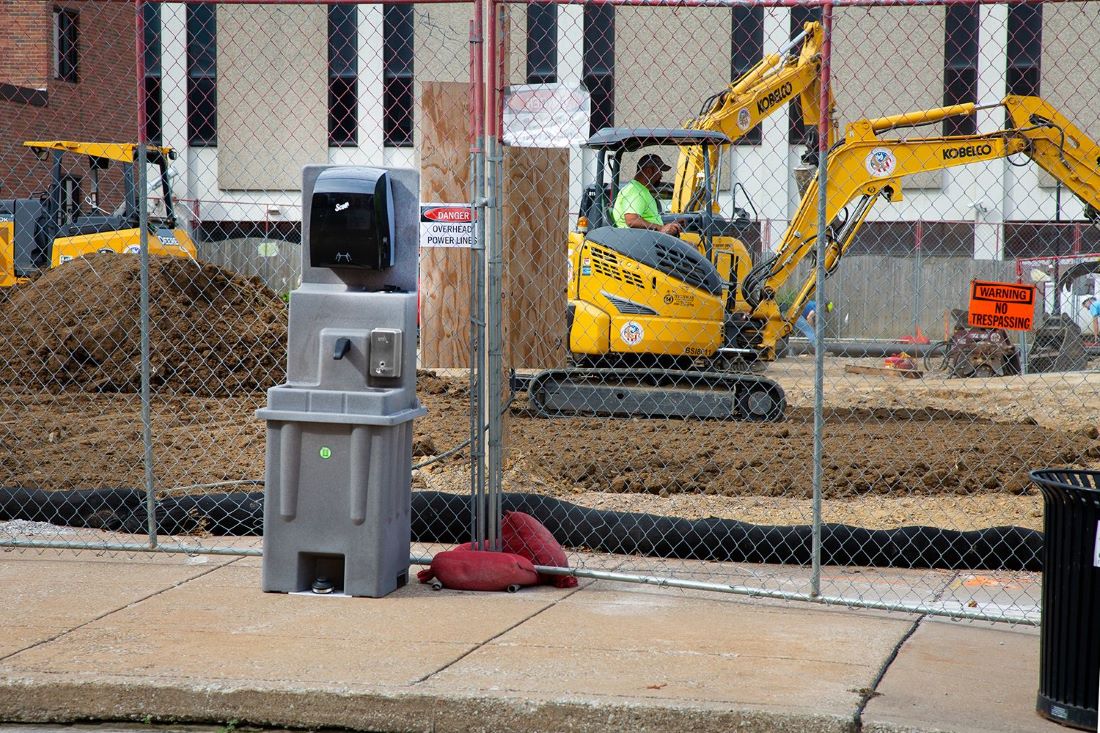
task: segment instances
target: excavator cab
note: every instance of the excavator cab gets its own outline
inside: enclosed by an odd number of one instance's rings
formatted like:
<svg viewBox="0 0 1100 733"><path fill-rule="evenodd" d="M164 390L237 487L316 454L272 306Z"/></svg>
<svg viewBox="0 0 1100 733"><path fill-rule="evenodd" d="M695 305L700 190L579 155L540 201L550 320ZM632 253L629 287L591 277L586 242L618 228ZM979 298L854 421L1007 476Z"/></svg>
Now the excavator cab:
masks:
<svg viewBox="0 0 1100 733"><path fill-rule="evenodd" d="M726 335L730 323L741 315L740 281L747 275L752 263L741 237L747 217L722 217L711 165L731 140L723 131L665 128L636 129L606 128L592 136L585 147L595 152L595 175L582 194L577 225L569 234L566 329L570 363L565 369L548 369L528 379L514 378L513 389L525 389L538 414L549 416L584 414L653 417L693 417L713 419L777 420L782 418L786 401L782 389L769 379L749 372L747 362L756 355L747 350L729 351ZM679 237L652 230L613 226L611 212L618 191L635 173L623 170L624 155L656 146L680 148L680 154L701 153L700 177L693 180L700 205L695 209L662 213L662 221L683 223Z"/></svg>
<svg viewBox="0 0 1100 733"><path fill-rule="evenodd" d="M679 220L685 222L685 230L700 234L701 250L706 250L708 238L715 236L736 236L743 233L751 223L745 211L735 207L733 218L722 218L717 205L717 192L712 190L711 181L715 177L709 163L731 141L724 133L715 131L669 128L604 128L593 135L583 147L596 152L595 181L584 188L581 198L578 221L578 231L594 230L602 226L613 226L610 212L619 189L631 176L622 170L623 155L650 147L672 147L701 150L704 163L701 194L708 204L695 211L672 214L662 200L672 197L672 182L666 182L658 193L658 202L664 211L663 218L666 222Z"/></svg>

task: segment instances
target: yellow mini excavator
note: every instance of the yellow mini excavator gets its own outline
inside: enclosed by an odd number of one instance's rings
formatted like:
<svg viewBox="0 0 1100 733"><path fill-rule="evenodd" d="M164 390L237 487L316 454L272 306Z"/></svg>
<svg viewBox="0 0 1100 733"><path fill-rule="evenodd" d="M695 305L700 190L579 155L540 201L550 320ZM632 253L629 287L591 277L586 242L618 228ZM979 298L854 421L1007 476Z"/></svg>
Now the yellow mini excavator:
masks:
<svg viewBox="0 0 1100 733"><path fill-rule="evenodd" d="M51 158L51 182L42 194L33 198L0 200L0 289L16 285L35 273L93 252L138 253L140 249L140 222L134 168L137 146L132 144L88 143L61 141L31 141L23 144L41 158ZM150 146L146 150L148 162L159 172L160 192L157 215L148 216L148 247L151 254L195 258L195 246L185 230L177 228L167 167L176 154L171 148ZM106 210L107 201L101 200L100 177L114 162L121 167L122 201L112 211ZM85 175L89 179L90 195L83 197Z"/></svg>
<svg viewBox="0 0 1100 733"><path fill-rule="evenodd" d="M653 231L600 226L576 232L570 241L567 326L571 366L537 373L526 384L531 403L543 415L663 416L763 420L780 419L786 404L780 385L744 367L773 361L777 342L788 333L816 284L813 270L785 313L781 312L775 297L800 262L815 252L818 229L818 186L813 179L775 253L753 266L743 245L730 235L731 224L711 215L708 207L687 215L686 233L679 238ZM1003 130L962 136L885 138L893 130L936 123L953 116L976 114L982 107L964 104L851 123L827 156L825 271L833 272L877 200L899 201L904 178L914 173L985 162L1020 154L1029 157L1083 200L1091 217L1100 209L1100 147L1039 97L1010 96L1001 101L1009 120ZM597 148L600 167L610 157L613 183L622 152L647 144L675 144L701 148L703 201L713 201L710 148L728 143L719 132L652 130L616 135L604 130L589 143ZM602 211L590 201L588 211L598 218ZM666 220L685 219L685 213L667 215Z"/></svg>
<svg viewBox="0 0 1100 733"><path fill-rule="evenodd" d="M742 240L754 223L734 201L732 219L721 218L717 197L722 151L791 101L800 98L805 124L815 131L821 116L820 66L823 29L819 22L810 22L778 52L766 56L747 73L704 102L697 117L681 128L607 128L596 133L585 146L596 152L596 180L583 191L576 231L569 233L568 313L571 369L540 373L532 383L522 377L513 381L514 389L527 389L538 409L546 414L585 412L582 404L593 405L596 413L772 418L782 413L784 393L773 381L748 375L754 353L723 346L721 325L726 303L740 302L739 282L750 273L751 257ZM618 192L623 155L650 146L679 146L680 152L667 218L681 221L684 225L680 238L611 228L610 206ZM624 260L673 274L651 278L652 289L662 288L655 307L636 303L636 294L598 285L600 276L640 285L642 274L635 274L633 263L621 270L616 253L599 243L621 248ZM569 396L567 405L550 395L564 396L561 381L585 393ZM816 136L802 162L808 167L817 165ZM651 382L660 374L661 389L644 390L635 377ZM675 329L645 328L646 319L655 317ZM825 112L832 115L831 95ZM703 373L695 370L705 360Z"/></svg>

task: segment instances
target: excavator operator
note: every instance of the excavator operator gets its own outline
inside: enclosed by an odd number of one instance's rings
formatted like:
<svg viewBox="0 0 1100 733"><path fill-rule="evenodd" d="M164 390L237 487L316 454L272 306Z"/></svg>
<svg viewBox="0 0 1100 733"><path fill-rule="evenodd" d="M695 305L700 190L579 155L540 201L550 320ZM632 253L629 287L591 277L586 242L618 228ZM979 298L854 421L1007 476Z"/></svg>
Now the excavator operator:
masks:
<svg viewBox="0 0 1100 733"><path fill-rule="evenodd" d="M676 236L681 230L680 222L663 223L659 206L654 195L656 188L661 182L663 173L671 169L657 154L650 153L642 156L639 160L636 173L633 179L617 193L612 211L612 219L616 227L653 230Z"/></svg>

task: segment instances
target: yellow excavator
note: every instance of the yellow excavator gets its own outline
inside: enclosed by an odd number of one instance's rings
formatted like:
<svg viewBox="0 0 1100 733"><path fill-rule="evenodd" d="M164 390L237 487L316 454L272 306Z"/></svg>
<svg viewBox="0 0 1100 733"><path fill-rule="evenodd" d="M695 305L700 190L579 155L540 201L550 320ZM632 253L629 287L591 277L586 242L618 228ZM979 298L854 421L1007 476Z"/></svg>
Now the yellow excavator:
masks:
<svg viewBox="0 0 1100 733"><path fill-rule="evenodd" d="M582 242L570 246L568 325L572 366L542 372L526 381L530 401L539 413L548 416L587 414L629 416L772 420L782 418L786 398L778 383L743 367L773 361L777 342L791 331L794 320L816 287L812 270L786 312L781 312L775 296L801 262L815 251L818 226L818 186L814 177L774 255L752 266L743 246L717 247L724 233L706 209L688 217L689 234L679 238L652 231L603 227L577 232ZM1021 154L1030 158L1083 200L1091 217L1100 209L1100 147L1039 97L1007 96L1001 103L1009 119L1004 129L975 135L885 138L890 131L936 123L956 115L973 115L987 107L965 104L854 122L827 155L825 270L833 272L878 199L901 200L903 178L914 173L980 163ZM680 130L681 144L701 147L703 200L714 201L709 148L723 144L720 133ZM653 131L642 141L667 143L676 138L676 131ZM607 133L598 142L627 150L631 144ZM668 221L686 217L681 213L667 215Z"/></svg>
<svg viewBox="0 0 1100 733"><path fill-rule="evenodd" d="M751 353L722 348L720 336L705 336L688 345L679 335L665 340L660 329L645 329L638 317L656 317L658 310L633 303L631 294L599 287L593 273L636 284L630 267L621 271L607 248L591 245L618 241L628 261L642 262L677 274L665 280L660 312L681 327L724 320L724 304L744 301L738 285L748 274L753 261L743 241L756 224L733 201L733 218L722 218L717 200L722 154L729 146L791 101L800 98L804 121L815 133L802 162L807 166L817 166L816 130L822 115L820 73L823 28L819 22L810 22L778 52L768 55L725 89L704 101L697 117L681 128L606 128L593 135L585 146L596 153L595 181L583 190L576 230L569 233L568 322L571 367L567 376L560 370L539 375L533 382L522 377L513 379L513 389L527 390L541 410L564 414L578 408L581 401L598 401L601 415L605 393L601 380L616 385L630 381L638 370L671 375L670 368L686 372L681 379L689 388L676 392L695 407L671 408L663 397L655 404L647 395L634 405L638 392L614 391L631 404L613 404L615 414L703 414L717 418L732 412L722 385L740 393L739 404L748 402L747 385L767 393L766 401L783 403L782 389L769 380L730 373L750 370ZM643 232L611 229L610 206L618 192L623 155L651 146L674 146L680 149L677 171L671 188L668 219L683 223L681 237L646 237ZM558 378L594 389L563 406L541 401ZM690 389L701 379L712 388L708 396ZM700 378L694 369L701 357L707 357L706 375ZM620 348L611 333L625 332L627 350ZM700 289L715 297L701 298L694 293ZM830 94L826 112L831 117L833 105ZM830 144L836 135L830 123ZM734 411L744 413L744 403Z"/></svg>
<svg viewBox="0 0 1100 733"><path fill-rule="evenodd" d="M132 144L94 143L63 141L32 141L23 143L41 159L51 159L50 183L42 194L33 198L0 200L0 288L7 288L20 283L39 271L54 267L86 254L98 252L135 253L140 252L139 203L134 167L138 146ZM177 227L168 172L169 163L176 156L172 148L148 146L146 150L147 160L159 174L158 213L148 217L149 234L147 239L150 254L195 258L195 246L186 231ZM122 201L110 211L103 207L110 204L101 198L101 176L116 162L121 168ZM82 196L86 176L90 181L89 196Z"/></svg>

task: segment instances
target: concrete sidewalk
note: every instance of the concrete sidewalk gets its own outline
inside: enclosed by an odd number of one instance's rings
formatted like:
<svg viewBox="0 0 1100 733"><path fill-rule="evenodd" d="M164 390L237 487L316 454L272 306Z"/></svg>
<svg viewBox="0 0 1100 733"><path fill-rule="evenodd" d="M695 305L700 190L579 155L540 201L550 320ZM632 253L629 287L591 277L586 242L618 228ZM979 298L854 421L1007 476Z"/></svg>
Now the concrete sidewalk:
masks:
<svg viewBox="0 0 1100 733"><path fill-rule="evenodd" d="M276 727L344 727L370 731L865 731L1065 732L1034 713L1038 676L1038 630L972 623L588 580L575 589L531 588L512 595L435 591L415 583L384 599L262 594L258 558L164 555L100 556L93 552L6 550L0 567L0 720L29 722L90 720L224 723L230 721Z"/></svg>

